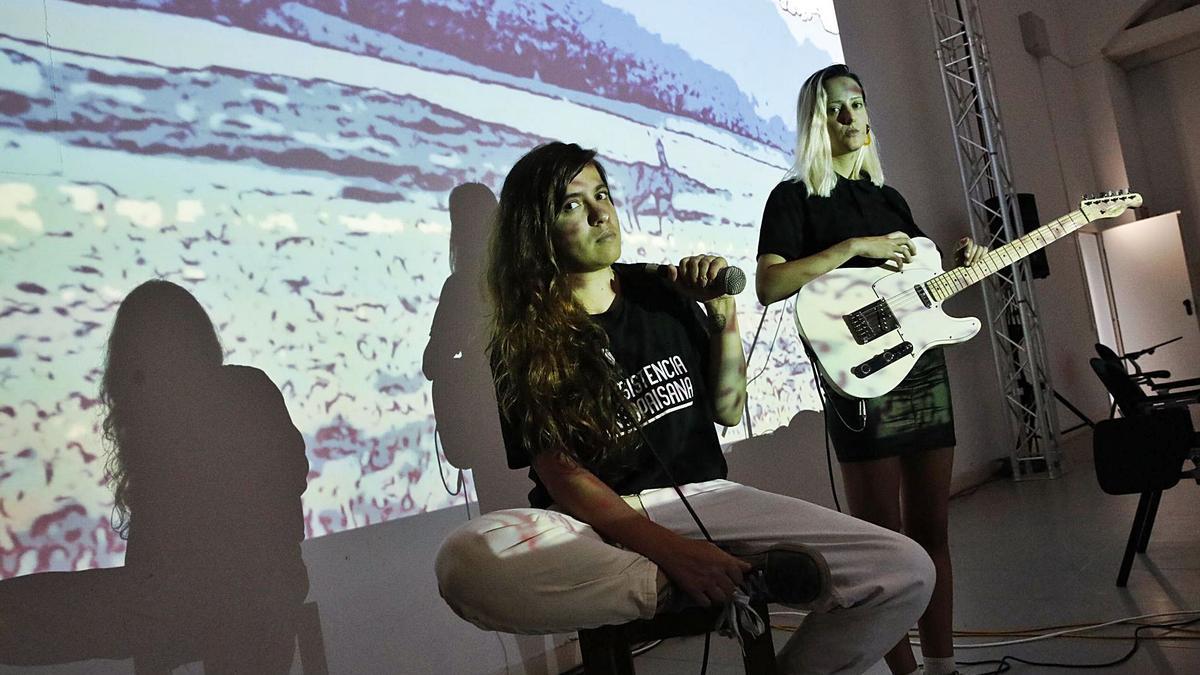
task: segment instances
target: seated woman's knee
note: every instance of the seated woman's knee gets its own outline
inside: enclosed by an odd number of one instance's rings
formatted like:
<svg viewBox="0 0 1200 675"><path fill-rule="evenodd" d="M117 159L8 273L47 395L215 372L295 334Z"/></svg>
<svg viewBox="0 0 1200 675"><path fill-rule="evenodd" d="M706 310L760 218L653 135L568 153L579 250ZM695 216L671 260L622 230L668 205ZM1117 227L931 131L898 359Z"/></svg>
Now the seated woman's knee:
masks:
<svg viewBox="0 0 1200 675"><path fill-rule="evenodd" d="M887 559L888 565L898 572L901 588L895 589L899 592L910 592L924 597L926 601L931 594L936 578L934 563L924 548L909 537L893 533L888 549Z"/></svg>
<svg viewBox="0 0 1200 675"><path fill-rule="evenodd" d="M495 608L488 608L489 601L507 594L504 589L527 588L534 580L530 578L531 570L536 568L531 559L538 549L529 543L553 532L555 519L530 516L526 510L495 511L463 525L448 536L439 549L435 563L435 569L442 597L461 615L495 612Z"/></svg>
<svg viewBox="0 0 1200 675"><path fill-rule="evenodd" d="M493 549L486 532L479 529L477 521L461 526L449 535L442 544L436 556L435 569L441 593L451 604L478 594L480 584L495 584L502 571L502 559Z"/></svg>

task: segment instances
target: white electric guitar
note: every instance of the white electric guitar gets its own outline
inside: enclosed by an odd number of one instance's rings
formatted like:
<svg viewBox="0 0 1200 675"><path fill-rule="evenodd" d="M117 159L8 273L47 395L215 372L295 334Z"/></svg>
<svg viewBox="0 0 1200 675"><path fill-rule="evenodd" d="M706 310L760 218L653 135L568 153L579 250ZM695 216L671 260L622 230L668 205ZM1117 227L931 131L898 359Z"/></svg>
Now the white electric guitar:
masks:
<svg viewBox="0 0 1200 675"><path fill-rule="evenodd" d="M803 285L794 301L798 332L809 345L826 382L846 397L871 398L887 393L902 381L923 353L933 347L964 342L977 334L981 327L979 319L949 317L940 307L947 298L1095 220L1114 217L1143 203L1139 194L1124 191L1103 193L1085 198L1078 209L988 253L970 267L958 267L944 273L936 246L927 238L913 238L918 254L898 272L893 262L874 267L835 269Z"/></svg>

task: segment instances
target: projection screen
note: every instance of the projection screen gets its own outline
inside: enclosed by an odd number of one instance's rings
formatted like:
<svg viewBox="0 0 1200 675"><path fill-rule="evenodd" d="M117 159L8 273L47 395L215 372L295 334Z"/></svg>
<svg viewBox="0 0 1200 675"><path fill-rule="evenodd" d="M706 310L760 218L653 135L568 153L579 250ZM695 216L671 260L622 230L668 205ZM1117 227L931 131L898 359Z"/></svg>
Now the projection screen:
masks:
<svg viewBox="0 0 1200 675"><path fill-rule="evenodd" d="M486 311L478 292L489 209L510 165L532 146L558 138L597 148L607 169L624 231L624 260L671 261L693 253L720 253L752 275L763 202L792 160L796 91L807 73L843 59L831 0L653 0L411 0L237 2L226 0L17 0L0 6L0 526L0 576L120 565L125 547L109 526L113 498L106 481L97 392L105 340L120 299L141 281L163 277L187 287L214 318L229 362L257 366L279 386L306 444L311 469L303 506L309 538L461 504L475 489L470 471L457 491L452 448L494 425L479 342ZM791 318L781 304L770 307L751 362L750 422L756 434L786 423L798 410L819 408ZM763 310L748 292L739 301L747 349ZM723 432L724 444L746 437L745 426Z"/></svg>

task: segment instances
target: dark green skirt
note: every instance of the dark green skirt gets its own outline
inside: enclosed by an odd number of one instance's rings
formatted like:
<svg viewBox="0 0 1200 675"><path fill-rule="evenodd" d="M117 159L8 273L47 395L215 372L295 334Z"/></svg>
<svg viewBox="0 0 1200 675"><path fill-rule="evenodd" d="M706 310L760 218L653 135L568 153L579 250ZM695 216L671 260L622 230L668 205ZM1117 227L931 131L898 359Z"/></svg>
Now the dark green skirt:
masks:
<svg viewBox="0 0 1200 675"><path fill-rule="evenodd" d="M922 355L906 378L891 392L872 399L862 399L843 397L826 387L827 407L825 416L827 429L840 462L858 462L904 455L941 447L953 447L956 443L948 372L942 348L935 348Z"/></svg>

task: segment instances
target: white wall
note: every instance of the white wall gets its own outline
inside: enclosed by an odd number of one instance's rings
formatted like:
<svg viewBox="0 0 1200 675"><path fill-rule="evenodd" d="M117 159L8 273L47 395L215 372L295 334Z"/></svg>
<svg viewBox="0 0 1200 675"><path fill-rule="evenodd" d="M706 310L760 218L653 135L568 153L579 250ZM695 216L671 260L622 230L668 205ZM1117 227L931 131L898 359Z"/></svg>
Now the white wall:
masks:
<svg viewBox="0 0 1200 675"><path fill-rule="evenodd" d="M1200 119L1195 103L1200 97L1200 51L1180 52L1179 43L1153 46L1131 58L1131 65L1119 65L1101 53L1145 9L1159 3L1143 0L1112 0L1101 4L1082 0L1061 0L1038 9L1054 25L1055 55L1067 63L1046 59L1042 66L1066 72L1075 83L1075 100L1063 102L1080 112L1096 183L1094 189L1129 186L1145 195L1145 206L1139 214L1146 217L1178 210L1193 295L1200 293L1200 141L1193 132ZM1161 26L1189 25L1177 15L1169 15L1136 29L1140 34L1170 32ZM1176 356L1195 359L1199 354ZM1146 345L1127 345L1128 350Z"/></svg>
<svg viewBox="0 0 1200 675"><path fill-rule="evenodd" d="M1127 77L1132 92L1141 144L1153 161L1146 163L1148 199L1152 215L1180 209L1180 223L1194 292L1200 292L1200 140L1195 133L1200 124L1200 51L1191 51L1168 59L1130 70Z"/></svg>

